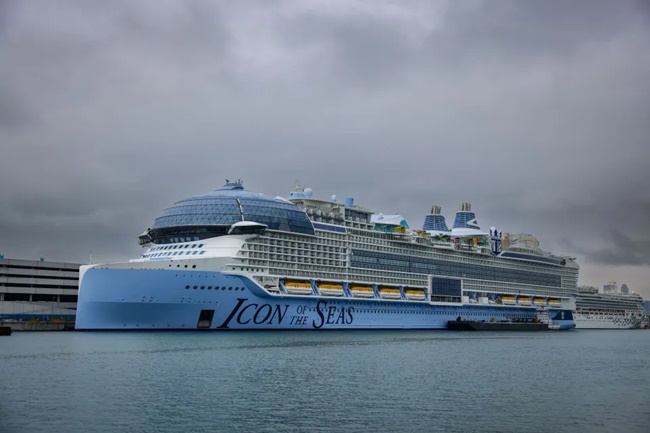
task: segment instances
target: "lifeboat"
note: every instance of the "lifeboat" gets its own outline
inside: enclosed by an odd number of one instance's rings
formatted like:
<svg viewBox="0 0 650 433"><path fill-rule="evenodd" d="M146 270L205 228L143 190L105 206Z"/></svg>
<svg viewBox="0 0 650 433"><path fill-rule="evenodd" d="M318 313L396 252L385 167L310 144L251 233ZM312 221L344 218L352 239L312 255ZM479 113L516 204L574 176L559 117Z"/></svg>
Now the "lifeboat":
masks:
<svg viewBox="0 0 650 433"><path fill-rule="evenodd" d="M310 283L306 282L287 281L283 284L288 294L304 295L312 295L312 287Z"/></svg>
<svg viewBox="0 0 650 433"><path fill-rule="evenodd" d="M374 297L374 291L372 287L366 286L351 286L350 290L351 290L353 296L355 297L370 298Z"/></svg>
<svg viewBox="0 0 650 433"><path fill-rule="evenodd" d="M406 289L405 292L407 298L411 300L425 300L425 291L420 289Z"/></svg>
<svg viewBox="0 0 650 433"><path fill-rule="evenodd" d="M505 295L501 297L503 305L514 305L516 304L515 297L513 296Z"/></svg>
<svg viewBox="0 0 650 433"><path fill-rule="evenodd" d="M534 304L537 306L545 306L546 304L546 299L544 298L535 297L534 300Z"/></svg>
<svg viewBox="0 0 650 433"><path fill-rule="evenodd" d="M382 299L399 299L401 298L401 294L400 290L396 288L386 287L383 287L379 288L379 293Z"/></svg>
<svg viewBox="0 0 650 433"><path fill-rule="evenodd" d="M338 284L330 283L319 283L318 288L321 294L325 296L343 296L343 289L342 285Z"/></svg>
<svg viewBox="0 0 650 433"><path fill-rule="evenodd" d="M529 297L518 297L517 302L518 300L519 305L530 306L531 304L531 298Z"/></svg>
<svg viewBox="0 0 650 433"><path fill-rule="evenodd" d="M549 302L549 306L554 307L559 307L561 306L561 302L560 299L552 298L550 298L548 302Z"/></svg>

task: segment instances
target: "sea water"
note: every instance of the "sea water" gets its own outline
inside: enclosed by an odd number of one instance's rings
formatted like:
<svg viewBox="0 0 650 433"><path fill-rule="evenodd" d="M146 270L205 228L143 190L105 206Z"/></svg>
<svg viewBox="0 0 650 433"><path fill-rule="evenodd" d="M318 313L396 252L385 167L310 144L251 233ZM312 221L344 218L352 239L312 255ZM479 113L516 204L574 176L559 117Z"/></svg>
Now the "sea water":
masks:
<svg viewBox="0 0 650 433"><path fill-rule="evenodd" d="M642 330L577 330L562 332L517 333L425 331L171 332L87 332L15 333L9 337L0 337L0 433L29 432L416 432L650 432L650 332Z"/></svg>

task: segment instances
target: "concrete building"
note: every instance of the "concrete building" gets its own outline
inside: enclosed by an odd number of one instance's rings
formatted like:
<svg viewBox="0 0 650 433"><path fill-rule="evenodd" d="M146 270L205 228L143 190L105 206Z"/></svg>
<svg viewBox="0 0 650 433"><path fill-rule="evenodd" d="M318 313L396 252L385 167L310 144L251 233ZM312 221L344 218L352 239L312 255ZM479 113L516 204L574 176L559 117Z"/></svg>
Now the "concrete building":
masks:
<svg viewBox="0 0 650 433"><path fill-rule="evenodd" d="M629 289L627 285L628 284L622 284L621 287L621 294L629 294Z"/></svg>
<svg viewBox="0 0 650 433"><path fill-rule="evenodd" d="M69 321L74 320L78 295L79 263L49 262L42 259L37 261L33 260L7 259L0 256L0 321Z"/></svg>

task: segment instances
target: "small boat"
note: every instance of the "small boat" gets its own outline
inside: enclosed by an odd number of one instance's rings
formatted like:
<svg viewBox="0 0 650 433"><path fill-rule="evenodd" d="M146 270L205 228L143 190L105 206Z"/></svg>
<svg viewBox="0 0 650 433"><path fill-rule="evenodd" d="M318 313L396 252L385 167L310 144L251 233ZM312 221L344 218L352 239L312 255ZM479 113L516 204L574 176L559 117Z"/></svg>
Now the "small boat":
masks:
<svg viewBox="0 0 650 433"><path fill-rule="evenodd" d="M400 299L401 297L401 293L399 289L390 287L380 287L379 289L379 293L382 299Z"/></svg>
<svg viewBox="0 0 650 433"><path fill-rule="evenodd" d="M551 298L548 300L549 306L554 307L561 307L561 299Z"/></svg>
<svg viewBox="0 0 650 433"><path fill-rule="evenodd" d="M531 299L531 297L525 296L523 297L519 297L518 296L517 301L519 305L529 306L532 304Z"/></svg>
<svg viewBox="0 0 650 433"><path fill-rule="evenodd" d="M374 297L374 291L372 287L366 286L352 286L350 289L354 297L357 297L370 298Z"/></svg>
<svg viewBox="0 0 650 433"><path fill-rule="evenodd" d="M410 300L425 300L425 291L421 289L406 289L405 291L406 297Z"/></svg>
<svg viewBox="0 0 650 433"><path fill-rule="evenodd" d="M319 283L318 288L320 292L323 296L343 296L344 293L342 285L338 284L330 283Z"/></svg>
<svg viewBox="0 0 650 433"><path fill-rule="evenodd" d="M546 304L546 299L544 298L535 297L534 300L534 304L537 306L545 306Z"/></svg>
<svg viewBox="0 0 650 433"><path fill-rule="evenodd" d="M313 293L311 284L306 282L289 281L284 283L285 290L288 294L305 295L310 295Z"/></svg>
<svg viewBox="0 0 650 433"><path fill-rule="evenodd" d="M513 296L504 295L501 297L503 305L516 305L515 297Z"/></svg>

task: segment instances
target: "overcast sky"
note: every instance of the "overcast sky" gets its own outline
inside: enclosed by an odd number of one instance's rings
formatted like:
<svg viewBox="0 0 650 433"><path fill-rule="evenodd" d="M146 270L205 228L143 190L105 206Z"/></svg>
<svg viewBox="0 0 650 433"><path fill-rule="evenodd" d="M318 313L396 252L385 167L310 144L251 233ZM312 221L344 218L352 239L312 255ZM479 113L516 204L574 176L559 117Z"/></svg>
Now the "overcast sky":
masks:
<svg viewBox="0 0 650 433"><path fill-rule="evenodd" d="M220 188L226 179L242 178L247 189L271 196L288 194L296 179L313 189L316 198L348 197L377 212L402 214L413 228L420 228L432 204L440 204L450 224L462 201L470 201L482 227L535 234L545 250L577 257L581 268L579 284L600 286L612 279L650 298L650 8L644 1L294 1L63 1L49 2L0 0L0 253L8 257L87 262L91 250L95 261L123 260L139 254L137 237L164 208L185 197Z"/></svg>

